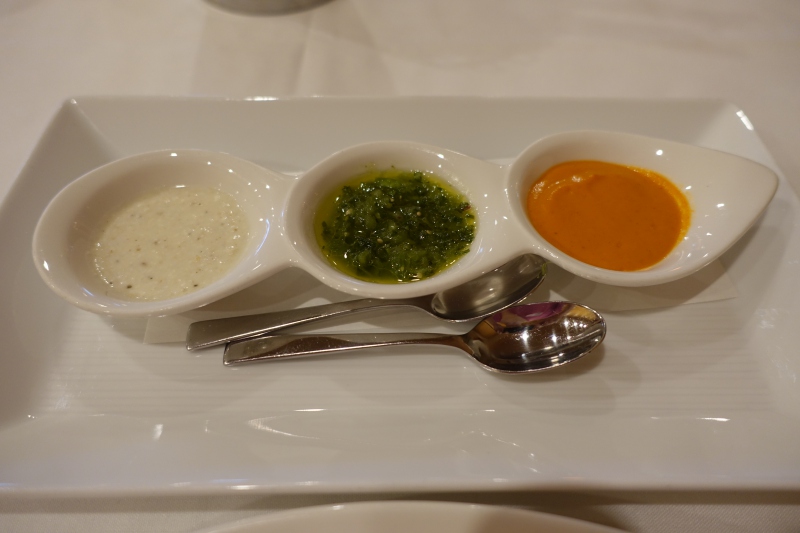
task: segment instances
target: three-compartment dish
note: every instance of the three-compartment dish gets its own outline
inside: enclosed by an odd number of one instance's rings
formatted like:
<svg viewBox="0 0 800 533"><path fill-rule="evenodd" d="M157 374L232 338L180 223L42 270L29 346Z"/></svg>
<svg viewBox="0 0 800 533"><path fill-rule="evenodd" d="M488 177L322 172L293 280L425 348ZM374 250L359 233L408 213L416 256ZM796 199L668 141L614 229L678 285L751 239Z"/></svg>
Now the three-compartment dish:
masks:
<svg viewBox="0 0 800 533"><path fill-rule="evenodd" d="M296 179L226 154L196 150L169 150L141 154L110 163L90 172L68 185L52 200L39 221L32 241L35 264L46 284L72 304L92 312L126 317L174 314L199 307L243 289L290 266L300 267L327 285L349 294L377 298L408 297L429 294L463 283L523 253L536 253L578 276L610 285L643 286L669 282L691 274L720 256L745 233L765 209L777 188L777 178L771 170L750 160L725 153L664 140L614 132L580 131L551 135L531 144L509 165L501 166L442 148L406 141L384 141L353 146L331 155ZM378 283L361 279L335 268L322 251L313 219L322 204L336 189L367 170L394 168L420 172L440 179L465 198L474 214L474 235L468 251L439 273L411 283ZM601 161L650 170L664 176L686 196L692 213L680 239L663 259L649 267L631 272L598 267L570 256L543 238L531 223L525 209L532 185L545 171L561 163L582 160ZM242 221L227 227L245 226L248 231L235 239L237 250L229 255L231 264L216 279L180 294L158 299L133 299L120 296L97 271L98 234L133 199L155 194L166 188L209 188L219 192L240 210ZM185 254L165 263L169 268L193 257ZM174 225L162 224L170 232Z"/></svg>

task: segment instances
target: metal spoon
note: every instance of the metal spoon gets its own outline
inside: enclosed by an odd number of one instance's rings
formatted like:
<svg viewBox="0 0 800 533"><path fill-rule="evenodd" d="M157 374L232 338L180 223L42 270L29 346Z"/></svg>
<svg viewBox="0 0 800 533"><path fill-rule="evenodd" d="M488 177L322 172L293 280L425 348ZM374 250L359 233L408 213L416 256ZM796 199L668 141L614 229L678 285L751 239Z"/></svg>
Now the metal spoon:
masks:
<svg viewBox="0 0 800 533"><path fill-rule="evenodd" d="M190 325L187 335L187 349L193 350L258 336L284 328L357 311L390 307L416 307L438 318L453 322L460 322L482 318L519 302L540 285L546 274L546 261L540 257L532 254L526 254L518 257L507 263L468 282L436 294L406 299L363 299L270 313L194 322Z"/></svg>
<svg viewBox="0 0 800 533"><path fill-rule="evenodd" d="M570 302L544 302L511 307L483 320L470 331L461 335L449 335L422 333L340 334L319 336L309 335L281 335L264 337L228 344L223 359L225 365L311 355L382 346L416 344L430 344L451 346L465 351L488 370L506 373L533 373L557 367L578 359L591 351L602 342L606 333L606 325L603 317L590 308Z"/></svg>

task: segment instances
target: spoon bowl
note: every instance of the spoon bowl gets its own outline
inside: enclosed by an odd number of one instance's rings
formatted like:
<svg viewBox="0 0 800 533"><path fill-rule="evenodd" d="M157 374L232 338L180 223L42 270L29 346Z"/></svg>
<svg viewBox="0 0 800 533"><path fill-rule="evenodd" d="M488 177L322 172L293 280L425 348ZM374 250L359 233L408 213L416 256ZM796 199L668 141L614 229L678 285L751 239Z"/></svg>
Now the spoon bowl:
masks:
<svg viewBox="0 0 800 533"><path fill-rule="evenodd" d="M534 373L565 365L588 354L602 342L606 333L606 323L600 314L585 306L569 302L544 302L510 307L483 320L467 333L460 335L448 335L421 333L403 333L312 335L282 335L262 337L228 344L222 360L226 366L258 361L266 361L376 347L414 344L443 345L461 349L487 370L510 374Z"/></svg>
<svg viewBox="0 0 800 533"><path fill-rule="evenodd" d="M603 341L606 333L606 324L602 316L588 307L569 302L556 301L522 305L509 308L486 319L466 335L466 342L473 357L487 369L508 373L532 373L562 366L578 359L589 353Z"/></svg>

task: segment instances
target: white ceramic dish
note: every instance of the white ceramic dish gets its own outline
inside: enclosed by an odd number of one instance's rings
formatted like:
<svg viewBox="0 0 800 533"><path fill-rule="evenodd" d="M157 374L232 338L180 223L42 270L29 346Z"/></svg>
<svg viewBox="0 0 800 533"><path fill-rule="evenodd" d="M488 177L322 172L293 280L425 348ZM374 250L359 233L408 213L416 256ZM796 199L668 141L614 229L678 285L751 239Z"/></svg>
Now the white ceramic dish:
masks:
<svg viewBox="0 0 800 533"><path fill-rule="evenodd" d="M294 265L314 275L320 281L340 291L369 298L412 297L435 293L466 282L522 254L534 252L580 277L611 285L640 286L660 284L686 277L715 260L744 234L763 212L777 188L777 176L767 167L735 155L655 138L613 132L583 131L554 134L533 142L508 166L499 166L436 146L404 141L373 142L346 148L318 163L296 180L229 155L197 150L160 151L129 157L103 166L70 183L49 203L33 235L33 260L46 283L69 302L88 311L118 316L153 316L183 312L225 297ZM435 174L466 195L477 214L476 236L469 253L438 275L410 284L369 283L355 279L333 268L320 252L314 233L312 216L326 195L367 168L386 169L392 167ZM250 220L249 238L241 261L221 279L193 293L161 301L130 301L111 297L88 259L94 232L108 216L132 198L168 185L217 187L234 196ZM650 169L669 177L691 198L692 220L688 233L666 258L649 269L628 273L598 268L568 256L543 239L528 222L524 204L533 182L553 165L572 160L600 160Z"/></svg>
<svg viewBox="0 0 800 533"><path fill-rule="evenodd" d="M366 142L398 138L438 146L507 165L533 140L566 130L603 129L647 135L734 153L778 170L737 106L713 101L604 101L457 98L237 101L205 99L83 98L64 104L0 208L0 452L0 486L6 491L123 494L222 492L376 491L530 489L800 488L800 353L800 286L800 201L784 180L762 218L720 260L738 292L738 298L637 312L604 313L610 330L602 346L589 357L561 371L519 379L489 375L449 349L419 348L233 368L223 367L219 350L188 354L182 345L143 345L144 321L115 320L77 309L54 294L41 280L31 259L30 245L37 218L60 189L88 171L126 156L167 148L225 152L290 176L297 176L339 149ZM344 299L343 295L292 268L253 289L272 309ZM366 316L361 324L329 326L328 330L418 329L456 331L410 312ZM545 284L540 296L568 289Z"/></svg>
<svg viewBox="0 0 800 533"><path fill-rule="evenodd" d="M455 503L414 501L356 503L319 507L312 507L276 513L204 530L198 533L405 533L489 533L493 532L512 533L614 533L620 530L554 515L509 508Z"/></svg>
<svg viewBox="0 0 800 533"><path fill-rule="evenodd" d="M290 262L278 230L272 231L285 196L285 183L290 179L241 159L222 153L194 150L167 150L147 153L121 159L89 172L63 189L48 206L34 232L33 243L34 263L48 286L73 305L94 312L118 316L147 316L177 313L199 307L231 294L258 281L265 266L261 251ZM157 189L177 185L187 185L216 188L232 196L246 215L250 231L241 261L226 274L223 280L186 295L160 301L127 301L107 295L107 288L90 261L90 250L96 242L96 233L110 215L133 200Z"/></svg>

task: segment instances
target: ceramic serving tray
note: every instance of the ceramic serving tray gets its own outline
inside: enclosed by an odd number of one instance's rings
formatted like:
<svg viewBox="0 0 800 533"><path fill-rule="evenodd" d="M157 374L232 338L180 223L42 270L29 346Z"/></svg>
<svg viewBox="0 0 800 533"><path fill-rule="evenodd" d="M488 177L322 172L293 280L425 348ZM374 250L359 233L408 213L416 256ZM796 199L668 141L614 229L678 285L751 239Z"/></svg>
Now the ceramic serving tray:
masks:
<svg viewBox="0 0 800 533"><path fill-rule="evenodd" d="M252 100L87 97L68 100L58 112L0 208L0 488L8 491L129 492L402 490L616 488L800 488L800 304L799 200L782 176L777 193L762 219L704 277L689 278L669 293L686 296L649 309L625 310L596 301L598 293L613 301L616 290L590 284L573 285L570 276L554 270L537 298L565 293L598 306L608 322L608 337L598 350L570 367L535 376L509 377L490 374L448 348L388 348L349 355L226 368L219 348L190 353L179 343L144 343L144 320L112 320L71 307L43 285L30 254L32 231L45 205L66 184L89 170L121 157L158 149L200 149L226 152L280 172L297 175L338 149L368 141L405 140L427 143L495 162L509 161L537 138L564 130L597 129L637 133L712 148L750 158L779 172L742 109L724 102L446 98ZM253 288L250 296L273 310L349 298L291 269ZM451 331L411 312L377 314L324 326L336 330L418 329ZM729 284L726 298L690 303L693 296L722 278Z"/></svg>

